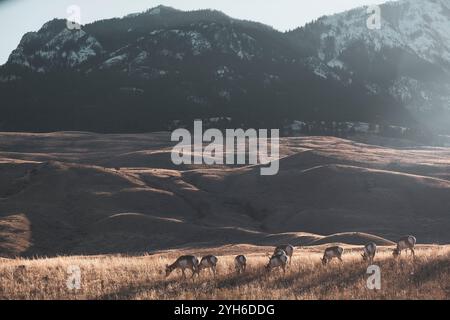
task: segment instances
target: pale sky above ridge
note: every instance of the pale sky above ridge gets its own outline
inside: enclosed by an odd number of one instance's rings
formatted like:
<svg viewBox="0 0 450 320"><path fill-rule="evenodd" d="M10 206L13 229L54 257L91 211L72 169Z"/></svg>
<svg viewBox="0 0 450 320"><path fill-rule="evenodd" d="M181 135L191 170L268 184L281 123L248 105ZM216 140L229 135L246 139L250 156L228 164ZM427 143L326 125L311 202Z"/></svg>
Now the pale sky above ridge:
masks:
<svg viewBox="0 0 450 320"><path fill-rule="evenodd" d="M81 19L83 24L106 18L121 17L130 13L139 12L160 5L170 6L182 10L207 9L214 9L222 11L231 17L255 21L267 24L281 31L293 29L322 16L340 12L365 5L382 3L386 0L280 0L273 1L247 0L163 0L156 1L152 0L38 0L0 0L0 33L1 37L0 56L0 65L5 63L12 50L16 48L23 34L30 31L36 31L46 22L54 18L68 18L67 9L70 5L78 5L81 9Z"/></svg>

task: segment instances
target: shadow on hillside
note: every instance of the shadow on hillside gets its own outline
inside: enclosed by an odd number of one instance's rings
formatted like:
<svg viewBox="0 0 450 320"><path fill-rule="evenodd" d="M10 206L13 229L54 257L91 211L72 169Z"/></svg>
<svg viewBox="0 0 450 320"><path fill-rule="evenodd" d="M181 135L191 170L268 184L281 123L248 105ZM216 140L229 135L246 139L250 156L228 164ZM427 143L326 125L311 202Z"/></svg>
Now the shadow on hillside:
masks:
<svg viewBox="0 0 450 320"><path fill-rule="evenodd" d="M264 275L261 270L256 270L253 272L240 275L235 275L231 277L227 278L227 277L222 279L217 282L217 287L220 289L233 287L246 285L260 279L264 277Z"/></svg>
<svg viewBox="0 0 450 320"><path fill-rule="evenodd" d="M292 288L296 294L300 295L318 290L321 294L325 294L330 288L346 288L360 281L363 281L366 274L366 268L363 266L357 265L350 269L343 265L336 265L334 266L330 266L319 273L319 276L315 277L311 277L310 271L306 270L292 276L284 282L280 282L280 286L286 284L286 288L290 287L291 279L296 279L300 279L300 283ZM306 279L305 283L302 279Z"/></svg>
<svg viewBox="0 0 450 320"><path fill-rule="evenodd" d="M418 266L415 270L414 274L412 276L411 280L416 286L420 286L427 282L435 280L441 275L446 274L450 275L450 258L447 254L447 256L440 259L431 263L422 264ZM446 287L442 287L446 292L450 293L450 283L442 284L447 286Z"/></svg>
<svg viewBox="0 0 450 320"><path fill-rule="evenodd" d="M179 290L186 290L190 289L191 284L190 279L184 280L178 280L175 279L171 280L160 280L148 285L137 284L130 286L120 288L118 291L105 294L98 297L99 300L114 300L118 299L123 300L131 300L135 298L139 294L148 291L153 291L170 292L169 288L176 285Z"/></svg>
<svg viewBox="0 0 450 320"><path fill-rule="evenodd" d="M188 279L182 279L181 277L168 280L162 279L147 285L138 284L120 288L118 291L105 294L97 298L103 300L126 299L126 300L136 298L140 293L151 292L161 292L161 294L158 298L170 299L179 296L180 291L187 291L192 292L194 296L197 294L205 294L212 293L214 290L242 286L261 279L264 275L259 269L254 272L245 274L220 277L216 279L210 278L195 278L194 282L188 275Z"/></svg>

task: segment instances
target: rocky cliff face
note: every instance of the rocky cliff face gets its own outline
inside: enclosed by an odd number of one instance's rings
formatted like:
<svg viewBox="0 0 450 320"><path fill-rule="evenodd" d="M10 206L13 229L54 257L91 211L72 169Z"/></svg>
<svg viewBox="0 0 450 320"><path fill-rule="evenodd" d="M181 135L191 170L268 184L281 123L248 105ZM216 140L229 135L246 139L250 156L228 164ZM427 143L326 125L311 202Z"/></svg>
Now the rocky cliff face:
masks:
<svg viewBox="0 0 450 320"><path fill-rule="evenodd" d="M317 62L318 67L327 71L322 74L337 74L347 81L357 78L364 83L366 88L374 94L390 95L411 110L418 120L428 120L429 125L437 122L441 125L449 120L448 115L450 108L450 32L450 4L443 0L404 0L385 4L380 7L381 29L369 29L366 24L370 14L365 7L327 17L323 17L316 22L287 34L297 43L310 49L309 53ZM446 113L445 120L441 118Z"/></svg>

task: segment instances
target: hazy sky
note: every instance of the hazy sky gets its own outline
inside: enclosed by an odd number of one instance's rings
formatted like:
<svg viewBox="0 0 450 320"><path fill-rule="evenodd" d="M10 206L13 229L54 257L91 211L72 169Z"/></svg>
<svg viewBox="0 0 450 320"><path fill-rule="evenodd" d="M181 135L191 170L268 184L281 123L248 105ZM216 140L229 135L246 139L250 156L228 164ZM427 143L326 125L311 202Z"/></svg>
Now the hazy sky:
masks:
<svg viewBox="0 0 450 320"><path fill-rule="evenodd" d="M0 0L0 64L4 64L12 50L16 48L23 34L29 31L36 31L47 21L55 17L64 18L68 17L66 10L71 5L78 5L81 9L82 24L105 18L120 17L130 13L142 11L160 4L184 10L212 8L222 11L233 17L257 21L270 25L279 30L293 29L321 16L343 11L359 6L386 2L386 0L260 0L161 0L157 1L151 0Z"/></svg>

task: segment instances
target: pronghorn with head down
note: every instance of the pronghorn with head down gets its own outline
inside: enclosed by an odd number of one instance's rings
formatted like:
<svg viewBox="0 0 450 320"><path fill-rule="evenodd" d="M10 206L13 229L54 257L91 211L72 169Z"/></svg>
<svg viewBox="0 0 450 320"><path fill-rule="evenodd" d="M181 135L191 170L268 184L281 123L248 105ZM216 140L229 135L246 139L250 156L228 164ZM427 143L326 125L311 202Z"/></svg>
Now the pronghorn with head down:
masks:
<svg viewBox="0 0 450 320"><path fill-rule="evenodd" d="M323 256L322 260L322 264L325 265L331 261L335 258L339 259L342 263L342 255L344 251L345 250L341 247L337 246L333 247L331 247L326 249Z"/></svg>
<svg viewBox="0 0 450 320"><path fill-rule="evenodd" d="M393 251L394 258L400 256L402 251L405 250L406 254L408 249L410 250L414 258L415 254L414 248L415 246L417 241L415 237L410 235L411 236L406 236L401 238L397 243L397 246Z"/></svg>
<svg viewBox="0 0 450 320"><path fill-rule="evenodd" d="M291 264L292 257L294 252L294 248L292 245L288 244L284 245L280 245L276 247L274 251L274 255L275 255L280 251L284 251L287 256L288 256L289 260L289 264Z"/></svg>
<svg viewBox="0 0 450 320"><path fill-rule="evenodd" d="M170 265L166 265L166 277L168 277L174 270L179 269L182 271L183 278L186 279L185 269L191 270L192 274L192 278L194 276L197 271L199 262L197 258L194 256L186 255L188 256L182 256L177 259L174 263Z"/></svg>
<svg viewBox="0 0 450 320"><path fill-rule="evenodd" d="M269 261L265 268L266 268L267 272L269 272L273 269L278 268L282 268L284 275L286 271L286 266L288 261L288 257L285 251L283 250L278 250L273 254L269 260Z"/></svg>
<svg viewBox="0 0 450 320"><path fill-rule="evenodd" d="M247 260L245 256L243 255L239 255L234 258L235 265L235 269L238 274L245 272L246 268L246 264Z"/></svg>
<svg viewBox="0 0 450 320"><path fill-rule="evenodd" d="M212 255L207 255L202 258L198 266L196 274L197 272L198 276L203 269L208 269L211 273L212 271L214 278L216 275L216 270L218 259L216 256Z"/></svg>
<svg viewBox="0 0 450 320"><path fill-rule="evenodd" d="M377 249L377 245L376 244L372 242L373 243L367 243L369 244L365 245L363 254L361 254L362 257L364 261L369 261L370 264L372 264L374 260L376 253Z"/></svg>

